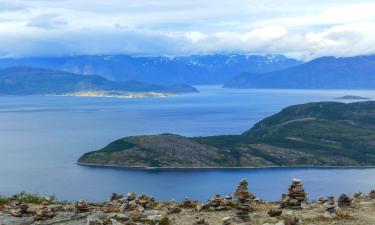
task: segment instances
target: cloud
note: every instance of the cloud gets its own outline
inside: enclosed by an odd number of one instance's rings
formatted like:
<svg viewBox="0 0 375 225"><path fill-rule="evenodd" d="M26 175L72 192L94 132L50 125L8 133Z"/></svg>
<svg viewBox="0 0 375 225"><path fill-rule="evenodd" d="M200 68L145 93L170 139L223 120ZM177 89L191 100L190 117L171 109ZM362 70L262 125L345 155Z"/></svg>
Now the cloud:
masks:
<svg viewBox="0 0 375 225"><path fill-rule="evenodd" d="M179 1L169 0L145 0L141 1L123 0L92 0L88 5L86 1L72 0L48 1L34 0L30 1L22 0L13 1L1 0L0 7L0 57L49 56L92 54L174 55L217 53L281 53L303 59L309 59L327 55L338 56L348 56L364 54L375 54L375 40L372 36L375 32L375 3L371 1L349 0L345 1L337 0L327 1L289 0L283 1L271 0L266 2L253 0L213 1L183 0Z"/></svg>
<svg viewBox="0 0 375 225"><path fill-rule="evenodd" d="M51 29L58 28L62 26L67 24L68 23L64 20L60 18L58 14L41 14L31 18L27 24L27 26L43 28L47 29Z"/></svg>

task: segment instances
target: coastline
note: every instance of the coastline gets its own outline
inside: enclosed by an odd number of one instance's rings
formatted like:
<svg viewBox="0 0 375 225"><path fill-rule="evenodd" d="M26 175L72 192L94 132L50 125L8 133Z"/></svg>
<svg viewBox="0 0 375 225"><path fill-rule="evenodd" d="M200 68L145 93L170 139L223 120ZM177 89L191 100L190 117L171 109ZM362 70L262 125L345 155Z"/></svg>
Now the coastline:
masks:
<svg viewBox="0 0 375 225"><path fill-rule="evenodd" d="M108 165L103 165L84 163L79 162L75 162L76 165L83 166L91 167L106 168L129 169L148 170L222 170L229 170L233 169L236 170L259 169L279 169L296 168L327 169L375 169L375 166L320 166L306 165L284 166L271 166L249 167L154 167L130 166Z"/></svg>
<svg viewBox="0 0 375 225"><path fill-rule="evenodd" d="M115 92L96 91L92 92L79 92L62 94L54 95L43 95L46 96L59 96L80 97L88 97L113 98L127 99L140 98L163 98L175 96L176 94L171 93L153 92Z"/></svg>

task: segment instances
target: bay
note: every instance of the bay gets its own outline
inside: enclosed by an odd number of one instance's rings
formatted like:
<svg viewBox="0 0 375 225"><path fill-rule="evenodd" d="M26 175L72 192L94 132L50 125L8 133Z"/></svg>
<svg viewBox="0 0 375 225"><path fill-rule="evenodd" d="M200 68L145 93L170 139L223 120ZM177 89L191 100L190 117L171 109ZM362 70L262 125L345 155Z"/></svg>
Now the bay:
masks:
<svg viewBox="0 0 375 225"><path fill-rule="evenodd" d="M147 193L161 200L174 198L180 200L186 197L199 200L205 200L216 193L225 194L233 192L240 179L247 178L250 184L250 190L260 197L269 200L278 200L294 176L302 179L310 198L315 198L321 195L338 195L342 193L352 194L357 191L367 192L375 187L375 170L359 168L291 168L203 170L139 170L87 167L76 165L76 161L83 153L100 148L116 139L130 135L170 133L192 136L227 134L239 134L248 129L256 122L279 111L289 105L314 101L337 101L337 97L352 95L374 98L375 91L363 90L238 90L224 89L218 86L199 86L200 93L163 98L126 99L106 98L42 96L0 96L0 195L10 195L22 191L47 195L52 194L63 200L77 200L81 198L96 201L105 200L112 192L125 193L132 191Z"/></svg>

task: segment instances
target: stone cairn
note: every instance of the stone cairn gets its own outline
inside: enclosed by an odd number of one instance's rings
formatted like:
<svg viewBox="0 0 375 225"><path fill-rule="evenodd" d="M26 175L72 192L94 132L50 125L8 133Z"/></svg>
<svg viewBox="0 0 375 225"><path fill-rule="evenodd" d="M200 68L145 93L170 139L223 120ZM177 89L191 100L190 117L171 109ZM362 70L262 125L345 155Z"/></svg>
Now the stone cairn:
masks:
<svg viewBox="0 0 375 225"><path fill-rule="evenodd" d="M335 200L333 196L329 196L324 204L325 209L324 216L327 217L334 217L336 214L336 205Z"/></svg>
<svg viewBox="0 0 375 225"><path fill-rule="evenodd" d="M87 202L88 201L86 201L82 199L78 201L75 206L78 213L88 212L89 210L89 206Z"/></svg>
<svg viewBox="0 0 375 225"><path fill-rule="evenodd" d="M52 199L50 197L46 197L42 202L42 205L40 206L39 211L37 211L34 217L35 220L45 220L53 218L56 214L49 206L52 202Z"/></svg>
<svg viewBox="0 0 375 225"><path fill-rule="evenodd" d="M307 197L307 195L304 190L301 180L297 179L293 179L291 184L288 189L288 194L284 194L282 195L281 208L283 208L297 210L301 209L306 207Z"/></svg>
<svg viewBox="0 0 375 225"><path fill-rule="evenodd" d="M360 192L356 192L353 197L354 199L358 200L362 200L366 198L366 195L364 193Z"/></svg>
<svg viewBox="0 0 375 225"><path fill-rule="evenodd" d="M375 199L375 190L371 190L369 194L369 198L371 199Z"/></svg>
<svg viewBox="0 0 375 225"><path fill-rule="evenodd" d="M27 208L28 208L26 204L21 203L20 201L16 199L12 199L10 202L10 207L9 212L12 216L17 217L22 217L26 212L27 214Z"/></svg>
<svg viewBox="0 0 375 225"><path fill-rule="evenodd" d="M338 202L338 206L341 208L347 208L352 206L352 199L345 194L343 194L339 197Z"/></svg>
<svg viewBox="0 0 375 225"><path fill-rule="evenodd" d="M266 213L271 217L276 217L281 216L282 212L282 210L280 209L271 209Z"/></svg>
<svg viewBox="0 0 375 225"><path fill-rule="evenodd" d="M185 208L189 208L193 207L193 203L192 202L189 198L185 197L181 205L181 206Z"/></svg>
<svg viewBox="0 0 375 225"><path fill-rule="evenodd" d="M317 201L317 204L322 205L328 200L326 199L322 196L320 196Z"/></svg>
<svg viewBox="0 0 375 225"><path fill-rule="evenodd" d="M255 198L255 196L248 191L248 182L245 178L244 180L241 180L235 192L235 194L237 201L236 215L237 216L235 217L244 222L249 222L250 220L249 213L251 210L251 204Z"/></svg>

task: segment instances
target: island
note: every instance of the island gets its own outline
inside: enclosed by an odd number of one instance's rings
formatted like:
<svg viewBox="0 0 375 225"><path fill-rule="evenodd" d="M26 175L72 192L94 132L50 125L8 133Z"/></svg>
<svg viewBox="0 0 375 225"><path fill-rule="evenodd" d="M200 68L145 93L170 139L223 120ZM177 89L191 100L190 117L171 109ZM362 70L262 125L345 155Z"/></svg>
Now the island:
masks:
<svg viewBox="0 0 375 225"><path fill-rule="evenodd" d="M295 105L287 107L280 112L264 119L257 123L250 129L239 135L226 135L202 137L186 137L174 134L147 135L126 137L115 141L101 149L87 153L80 157L77 163L82 165L126 167L151 168L215 168L258 167L303 166L375 166L375 101L363 101L354 103L326 102L318 102Z"/></svg>
<svg viewBox="0 0 375 225"><path fill-rule="evenodd" d="M108 80L100 76L92 75L80 75L63 71L48 69L35 68L23 66L15 66L0 70L0 95L51 95L74 96L101 97L116 97L123 98L146 97L164 97L177 94L186 93L194 93L199 91L195 88L186 84L182 84L160 85L145 83L137 81L131 81L117 82Z"/></svg>

